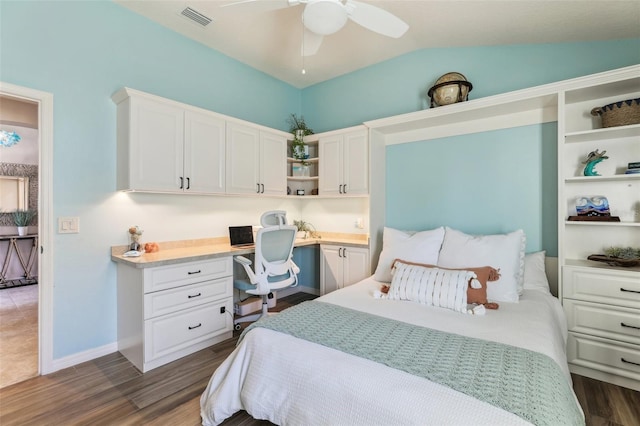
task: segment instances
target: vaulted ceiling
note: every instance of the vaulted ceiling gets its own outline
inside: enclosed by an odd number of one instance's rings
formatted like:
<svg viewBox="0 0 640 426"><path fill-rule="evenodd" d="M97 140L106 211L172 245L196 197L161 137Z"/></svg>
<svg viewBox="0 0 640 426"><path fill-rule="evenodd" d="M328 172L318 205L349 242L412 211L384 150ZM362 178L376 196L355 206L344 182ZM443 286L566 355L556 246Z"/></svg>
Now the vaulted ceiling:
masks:
<svg viewBox="0 0 640 426"><path fill-rule="evenodd" d="M305 4L289 5L288 0L210 1L196 0L114 0L119 4L158 23L296 87L302 88L418 49L516 44L531 44L607 40L640 37L640 1L604 0L523 0L493 1L471 0L359 1L385 9L410 25L408 31L398 39L377 34L349 20L341 30L325 37L317 53L303 58L301 51L303 39L302 14ZM197 23L182 13L187 7L203 16L212 20L206 25Z"/></svg>

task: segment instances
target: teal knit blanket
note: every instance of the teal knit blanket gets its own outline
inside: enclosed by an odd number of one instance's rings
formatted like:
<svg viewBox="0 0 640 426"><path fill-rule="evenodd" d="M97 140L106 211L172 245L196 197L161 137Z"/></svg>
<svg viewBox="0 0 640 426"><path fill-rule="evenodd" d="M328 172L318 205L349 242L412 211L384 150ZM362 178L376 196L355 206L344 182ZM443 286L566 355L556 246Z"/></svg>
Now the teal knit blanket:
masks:
<svg viewBox="0 0 640 426"><path fill-rule="evenodd" d="M584 425L584 419L565 376L557 364L548 356L532 351L508 345L444 332L401 322L319 301L307 301L285 310L277 315L261 319L247 328L241 338L253 328L261 327L281 332L389 366L433 381L508 411L536 425Z"/></svg>

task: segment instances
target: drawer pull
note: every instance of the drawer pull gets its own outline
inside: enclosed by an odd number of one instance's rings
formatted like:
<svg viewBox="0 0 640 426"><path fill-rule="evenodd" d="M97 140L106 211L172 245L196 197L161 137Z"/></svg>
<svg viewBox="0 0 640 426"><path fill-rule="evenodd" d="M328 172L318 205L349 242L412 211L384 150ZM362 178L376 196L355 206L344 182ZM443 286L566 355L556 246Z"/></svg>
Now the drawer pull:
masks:
<svg viewBox="0 0 640 426"><path fill-rule="evenodd" d="M191 275L201 273L201 270L196 270L198 271L188 272L188 275Z"/></svg>
<svg viewBox="0 0 640 426"><path fill-rule="evenodd" d="M198 325L191 327L193 326L189 326L188 329L191 330L201 327L202 325L200 322Z"/></svg>
<svg viewBox="0 0 640 426"><path fill-rule="evenodd" d="M201 293L197 293L199 294L192 295L188 295L188 297L189 299L201 296Z"/></svg>
<svg viewBox="0 0 640 426"><path fill-rule="evenodd" d="M640 327L626 324L622 322L619 324L623 327L631 328L640 330Z"/></svg>
<svg viewBox="0 0 640 426"><path fill-rule="evenodd" d="M625 292L629 292L636 293L640 294L640 291L634 290L629 290L624 288L620 288L620 291Z"/></svg>
<svg viewBox="0 0 640 426"><path fill-rule="evenodd" d="M622 362L634 365L640 366L640 363L638 363L626 360L623 358L621 358L621 360Z"/></svg>

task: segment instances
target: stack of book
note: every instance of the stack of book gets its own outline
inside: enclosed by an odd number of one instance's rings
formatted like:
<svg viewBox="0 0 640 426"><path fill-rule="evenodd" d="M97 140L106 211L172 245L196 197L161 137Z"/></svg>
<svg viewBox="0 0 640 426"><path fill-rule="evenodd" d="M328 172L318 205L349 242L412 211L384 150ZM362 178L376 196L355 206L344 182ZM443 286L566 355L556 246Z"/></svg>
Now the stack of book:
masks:
<svg viewBox="0 0 640 426"><path fill-rule="evenodd" d="M628 168L625 172L625 174L640 174L640 162L631 162L629 163L628 164Z"/></svg>

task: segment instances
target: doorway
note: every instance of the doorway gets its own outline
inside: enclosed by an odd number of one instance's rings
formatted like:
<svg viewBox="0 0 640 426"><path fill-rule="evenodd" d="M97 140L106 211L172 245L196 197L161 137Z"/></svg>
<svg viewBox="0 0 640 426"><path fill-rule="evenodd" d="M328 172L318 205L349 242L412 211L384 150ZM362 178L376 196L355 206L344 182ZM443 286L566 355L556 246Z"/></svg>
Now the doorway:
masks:
<svg viewBox="0 0 640 426"><path fill-rule="evenodd" d="M0 82L0 129L4 138L0 153L0 175L7 177L3 181L3 212L0 216L0 266L3 272L0 295L0 387L53 371L52 276L51 246L52 226L52 183L53 99L51 94ZM15 210L37 212L37 217L28 221L26 230L17 231ZM22 142L21 149L9 151ZM16 196L11 192L15 184Z"/></svg>

